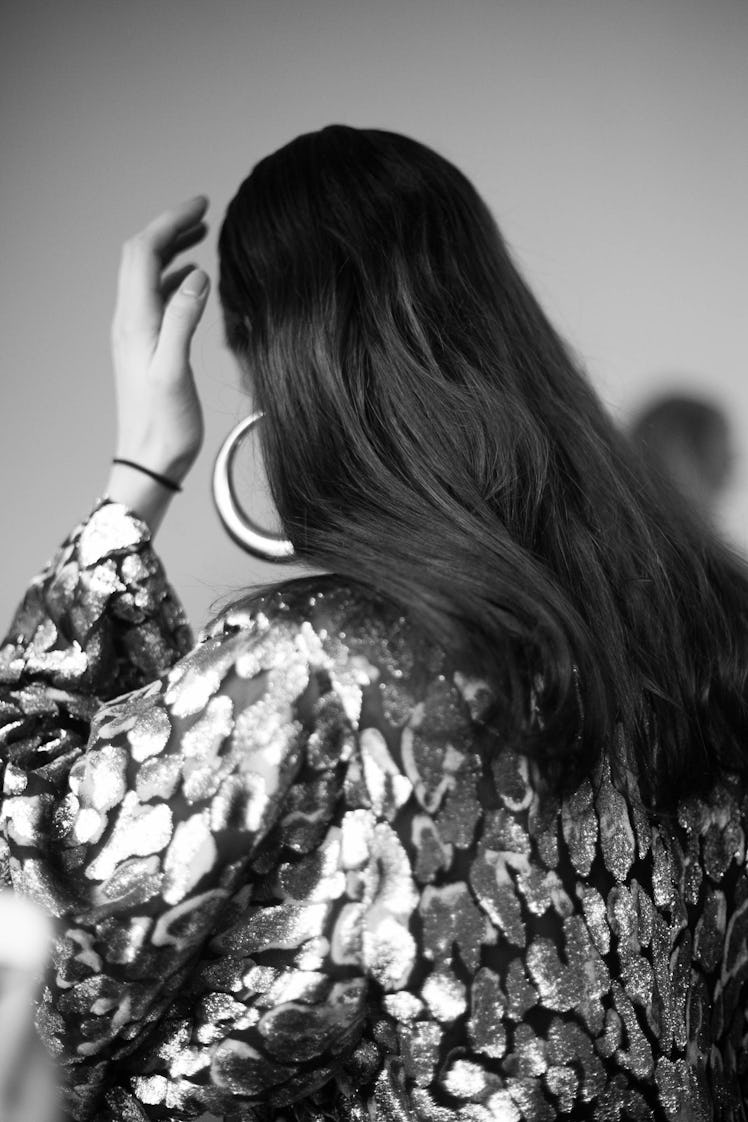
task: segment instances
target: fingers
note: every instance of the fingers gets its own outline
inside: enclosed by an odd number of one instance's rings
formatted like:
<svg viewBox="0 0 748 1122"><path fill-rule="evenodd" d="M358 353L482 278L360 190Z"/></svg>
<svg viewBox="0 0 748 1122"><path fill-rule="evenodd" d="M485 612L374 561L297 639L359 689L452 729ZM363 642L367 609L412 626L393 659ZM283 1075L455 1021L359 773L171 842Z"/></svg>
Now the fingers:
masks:
<svg viewBox="0 0 748 1122"><path fill-rule="evenodd" d="M200 195L161 213L158 217L151 221L138 236L146 242L154 252L163 253L174 239L180 234L199 224L208 206L208 201L207 197Z"/></svg>
<svg viewBox="0 0 748 1122"><path fill-rule="evenodd" d="M154 347L157 342L163 310L161 286L163 269L176 254L194 245L203 238L208 226L201 220L209 201L203 196L196 197L162 213L124 245L119 272L117 300L113 328L117 335L142 335L144 341Z"/></svg>
<svg viewBox="0 0 748 1122"><path fill-rule="evenodd" d="M163 276L161 280L160 293L164 307L183 282L197 267L193 261L177 268L170 273Z"/></svg>
<svg viewBox="0 0 748 1122"><path fill-rule="evenodd" d="M160 254L162 266L166 267L174 257L198 244L205 236L208 230L208 225L204 222L200 222L176 235L172 241Z"/></svg>
<svg viewBox="0 0 748 1122"><path fill-rule="evenodd" d="M190 342L204 310L210 284L208 275L202 269L193 269L172 295L164 312L155 357L161 369L178 371L183 368L188 359Z"/></svg>

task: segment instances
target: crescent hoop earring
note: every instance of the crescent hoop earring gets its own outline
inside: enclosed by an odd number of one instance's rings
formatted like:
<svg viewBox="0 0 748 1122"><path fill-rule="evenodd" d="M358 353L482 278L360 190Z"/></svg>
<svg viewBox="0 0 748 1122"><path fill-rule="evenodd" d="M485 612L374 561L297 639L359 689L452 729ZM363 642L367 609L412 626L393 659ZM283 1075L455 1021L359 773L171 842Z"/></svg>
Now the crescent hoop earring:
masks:
<svg viewBox="0 0 748 1122"><path fill-rule="evenodd" d="M231 431L219 450L214 467L212 481L213 500L220 519L231 538L243 549L262 560L274 562L290 562L296 558L291 541L264 531L251 521L239 504L233 482L232 473L236 452L248 434L262 420L263 412L257 412L243 419Z"/></svg>

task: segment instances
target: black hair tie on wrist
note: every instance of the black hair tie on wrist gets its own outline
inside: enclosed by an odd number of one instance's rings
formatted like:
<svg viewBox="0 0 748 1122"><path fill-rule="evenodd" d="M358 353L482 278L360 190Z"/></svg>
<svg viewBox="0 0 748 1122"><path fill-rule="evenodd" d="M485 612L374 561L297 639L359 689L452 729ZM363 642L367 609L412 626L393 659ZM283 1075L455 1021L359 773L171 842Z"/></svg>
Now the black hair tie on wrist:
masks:
<svg viewBox="0 0 748 1122"><path fill-rule="evenodd" d="M167 489L175 493L182 491L182 487L166 477L138 463L128 459L118 458L113 458L112 463L128 466L147 475Z"/></svg>

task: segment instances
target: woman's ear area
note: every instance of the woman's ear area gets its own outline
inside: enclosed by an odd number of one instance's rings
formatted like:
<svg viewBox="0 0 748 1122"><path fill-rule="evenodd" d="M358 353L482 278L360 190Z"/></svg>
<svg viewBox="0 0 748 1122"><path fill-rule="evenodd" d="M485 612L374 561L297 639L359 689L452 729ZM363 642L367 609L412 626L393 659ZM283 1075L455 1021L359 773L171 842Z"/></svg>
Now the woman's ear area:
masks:
<svg viewBox="0 0 748 1122"><path fill-rule="evenodd" d="M248 400L248 407L247 412L256 412L259 408L256 401L255 386L252 366L246 353L230 348L229 349L232 359L239 375L240 386L243 394Z"/></svg>

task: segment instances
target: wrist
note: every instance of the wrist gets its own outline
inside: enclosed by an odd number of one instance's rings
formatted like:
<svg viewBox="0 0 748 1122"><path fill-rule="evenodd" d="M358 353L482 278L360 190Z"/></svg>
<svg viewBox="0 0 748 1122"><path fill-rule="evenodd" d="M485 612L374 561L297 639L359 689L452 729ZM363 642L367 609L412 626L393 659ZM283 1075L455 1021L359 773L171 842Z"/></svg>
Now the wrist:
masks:
<svg viewBox="0 0 748 1122"><path fill-rule="evenodd" d="M175 485L181 484L193 466L200 450L175 452L158 445L119 441L114 458L128 460L149 471L169 480Z"/></svg>
<svg viewBox="0 0 748 1122"><path fill-rule="evenodd" d="M129 467L134 470L145 475L172 493L177 493L182 490L181 485L177 483L172 479L155 471L141 463L126 458L114 457L111 464Z"/></svg>
<svg viewBox="0 0 748 1122"><path fill-rule="evenodd" d="M123 505L148 525L152 535L157 531L176 492L170 490L138 469L125 464L112 463L105 492L110 501Z"/></svg>

